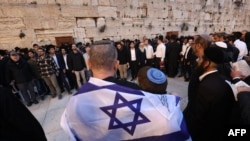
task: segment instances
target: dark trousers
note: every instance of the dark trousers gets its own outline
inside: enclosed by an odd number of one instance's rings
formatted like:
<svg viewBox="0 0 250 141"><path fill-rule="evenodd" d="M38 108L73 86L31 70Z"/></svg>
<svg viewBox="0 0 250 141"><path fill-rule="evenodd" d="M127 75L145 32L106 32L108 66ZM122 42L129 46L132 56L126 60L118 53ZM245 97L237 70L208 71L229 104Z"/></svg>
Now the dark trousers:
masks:
<svg viewBox="0 0 250 141"><path fill-rule="evenodd" d="M147 59L147 61L146 65L149 66L153 67L153 61L155 60L151 59Z"/></svg>
<svg viewBox="0 0 250 141"><path fill-rule="evenodd" d="M44 81L40 78L41 79L36 79L35 78L34 83L37 89L37 91L40 96L43 95L44 95L49 92L49 90L46 85Z"/></svg>
<svg viewBox="0 0 250 141"><path fill-rule="evenodd" d="M159 69L160 69L160 66L161 58L155 58L155 67Z"/></svg>
<svg viewBox="0 0 250 141"><path fill-rule="evenodd" d="M59 76L57 76L58 83L62 92L64 89L65 87L68 93L69 91L70 93L70 87L68 81L67 81L65 73L64 74L63 69L59 69Z"/></svg>
<svg viewBox="0 0 250 141"><path fill-rule="evenodd" d="M189 61L189 65L187 62L186 63L184 59L183 68L183 75L185 80L189 80L192 74L192 67Z"/></svg>
<svg viewBox="0 0 250 141"><path fill-rule="evenodd" d="M66 77L68 78L69 86L70 84L70 89L75 89L73 88L77 89L77 85L75 76L72 72L71 70L66 70Z"/></svg>
<svg viewBox="0 0 250 141"><path fill-rule="evenodd" d="M28 81L30 82L18 83L17 86L18 88L21 92L24 99L26 103L27 104L34 101L35 99L34 85L32 81ZM28 92L29 90L29 94Z"/></svg>
<svg viewBox="0 0 250 141"><path fill-rule="evenodd" d="M130 64L131 74L132 79L135 79L137 76L138 69L138 65L137 61L132 61L128 64Z"/></svg>

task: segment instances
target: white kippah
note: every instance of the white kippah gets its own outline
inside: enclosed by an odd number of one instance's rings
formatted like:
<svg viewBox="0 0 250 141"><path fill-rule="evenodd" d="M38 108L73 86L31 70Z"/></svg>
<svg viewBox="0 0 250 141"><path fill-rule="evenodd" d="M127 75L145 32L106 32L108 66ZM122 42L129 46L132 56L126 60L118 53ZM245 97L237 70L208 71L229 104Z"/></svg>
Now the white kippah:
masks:
<svg viewBox="0 0 250 141"><path fill-rule="evenodd" d="M223 48L227 48L227 44L221 41L217 42L214 43L219 47Z"/></svg>

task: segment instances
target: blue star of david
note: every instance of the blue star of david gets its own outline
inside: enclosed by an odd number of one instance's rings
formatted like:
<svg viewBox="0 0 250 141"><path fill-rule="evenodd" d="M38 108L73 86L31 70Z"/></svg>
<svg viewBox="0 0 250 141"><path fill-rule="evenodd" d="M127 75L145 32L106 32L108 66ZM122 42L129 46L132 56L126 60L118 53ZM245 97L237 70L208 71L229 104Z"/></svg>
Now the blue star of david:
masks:
<svg viewBox="0 0 250 141"><path fill-rule="evenodd" d="M142 98L130 101L128 101L117 92L115 97L114 104L109 106L104 107L100 107L101 110L107 114L110 118L109 127L108 129L115 129L122 128L126 131L131 135L133 135L137 125L139 124L143 124L151 121L144 115L140 112ZM133 113L135 114L132 122L123 123L116 117L116 113L118 108L122 108L124 107L128 107L131 111L135 112ZM120 102L121 100L122 102L122 103Z"/></svg>

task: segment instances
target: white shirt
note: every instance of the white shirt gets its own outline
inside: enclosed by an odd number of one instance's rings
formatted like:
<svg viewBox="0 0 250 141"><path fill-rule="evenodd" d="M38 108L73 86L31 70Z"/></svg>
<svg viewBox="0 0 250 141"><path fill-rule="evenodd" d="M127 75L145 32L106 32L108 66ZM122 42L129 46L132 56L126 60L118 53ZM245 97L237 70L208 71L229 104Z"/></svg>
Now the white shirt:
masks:
<svg viewBox="0 0 250 141"><path fill-rule="evenodd" d="M188 42L187 44L183 44L182 49L183 50L179 53L182 55L184 55L188 46L189 46Z"/></svg>
<svg viewBox="0 0 250 141"><path fill-rule="evenodd" d="M87 69L88 70L89 70L89 66L87 62L88 62L89 58L89 54L85 53L83 55Z"/></svg>
<svg viewBox="0 0 250 141"><path fill-rule="evenodd" d="M65 67L67 71L69 69L67 63L67 55L66 54L64 55L63 56L65 64Z"/></svg>
<svg viewBox="0 0 250 141"><path fill-rule="evenodd" d="M209 71L203 74L199 77L199 80L202 81L207 75L217 72L219 70L211 70L213 71Z"/></svg>
<svg viewBox="0 0 250 141"><path fill-rule="evenodd" d="M60 66L59 66L57 58L55 54L54 53L53 58L58 68L60 68Z"/></svg>
<svg viewBox="0 0 250 141"><path fill-rule="evenodd" d="M135 49L130 49L131 57L131 61L136 61L136 54Z"/></svg>
<svg viewBox="0 0 250 141"><path fill-rule="evenodd" d="M246 43L242 41L241 42L238 38L237 41L236 39L234 43L235 47L237 47L239 49L239 53L237 61L241 60L245 55L247 55L248 50L247 49Z"/></svg>
<svg viewBox="0 0 250 141"><path fill-rule="evenodd" d="M152 59L153 57L154 52L153 51L153 47L151 45L147 45L146 47L145 45L146 53L146 58L148 59Z"/></svg>
<svg viewBox="0 0 250 141"><path fill-rule="evenodd" d="M166 48L164 44L162 43L158 45L156 49L156 52L153 54L155 54L157 58L161 58L161 61L164 61L165 56L165 52Z"/></svg>
<svg viewBox="0 0 250 141"><path fill-rule="evenodd" d="M191 48L191 46L188 46L186 49L185 53L183 54L185 55L184 58L187 59L187 57L188 53Z"/></svg>

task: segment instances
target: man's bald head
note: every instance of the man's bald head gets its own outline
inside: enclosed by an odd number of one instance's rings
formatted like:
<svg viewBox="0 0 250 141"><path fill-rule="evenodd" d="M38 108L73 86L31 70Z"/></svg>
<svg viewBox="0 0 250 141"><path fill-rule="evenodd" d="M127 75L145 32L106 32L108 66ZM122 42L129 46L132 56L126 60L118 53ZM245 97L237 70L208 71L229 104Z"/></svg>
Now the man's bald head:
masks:
<svg viewBox="0 0 250 141"><path fill-rule="evenodd" d="M93 44L90 50L90 56L89 61L91 65L91 69L98 69L113 70L117 62L117 51L115 47L111 44L111 42L104 41L100 41Z"/></svg>

